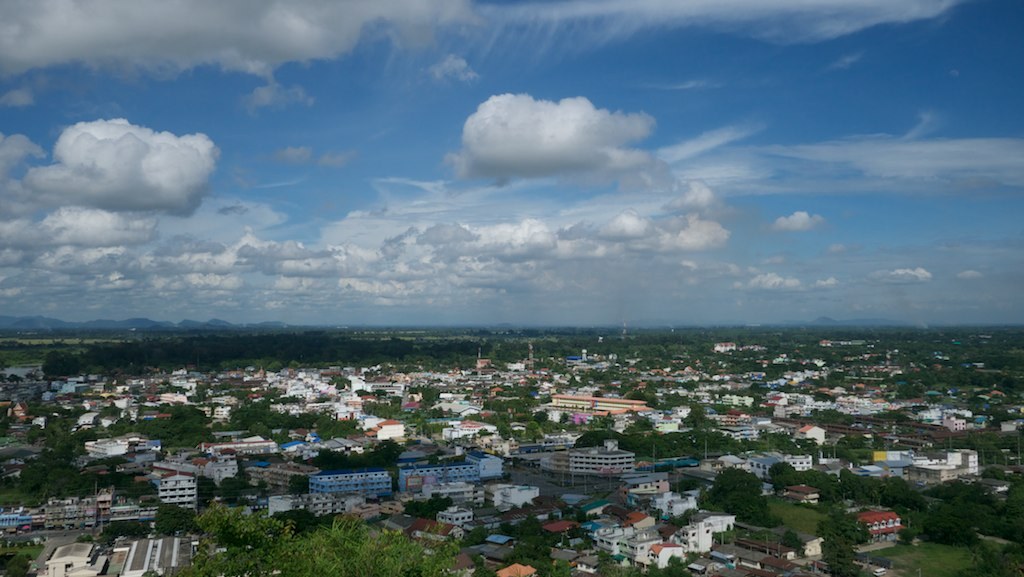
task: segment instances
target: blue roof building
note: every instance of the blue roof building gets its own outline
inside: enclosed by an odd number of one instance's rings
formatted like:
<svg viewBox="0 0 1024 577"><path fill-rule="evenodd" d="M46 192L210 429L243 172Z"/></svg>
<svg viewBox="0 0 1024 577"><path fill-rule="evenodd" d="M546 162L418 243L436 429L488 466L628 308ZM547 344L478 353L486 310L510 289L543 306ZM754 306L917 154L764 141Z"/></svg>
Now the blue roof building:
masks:
<svg viewBox="0 0 1024 577"><path fill-rule="evenodd" d="M367 468L365 469L333 470L325 471L310 476L309 483L310 493L332 493L355 494L380 497L392 495L392 483L391 476L385 468Z"/></svg>

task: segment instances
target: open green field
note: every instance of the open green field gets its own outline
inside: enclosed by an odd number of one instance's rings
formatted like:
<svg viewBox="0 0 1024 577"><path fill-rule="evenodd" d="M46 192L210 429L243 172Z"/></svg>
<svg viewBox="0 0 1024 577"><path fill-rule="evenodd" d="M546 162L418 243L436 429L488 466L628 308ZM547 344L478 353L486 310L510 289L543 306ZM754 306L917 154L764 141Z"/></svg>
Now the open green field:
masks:
<svg viewBox="0 0 1024 577"><path fill-rule="evenodd" d="M41 545L27 545L20 547L0 547L0 556L23 554L31 559L36 559L42 552L45 546Z"/></svg>
<svg viewBox="0 0 1024 577"><path fill-rule="evenodd" d="M921 543L913 546L899 545L872 553L878 556L892 559L895 569L901 576L916 577L919 569L922 576L933 577L954 577L961 571L969 567L971 560L969 549L931 543Z"/></svg>
<svg viewBox="0 0 1024 577"><path fill-rule="evenodd" d="M795 504L775 499L769 499L769 505L772 512L783 520L784 525L801 532L812 534L817 534L817 523L826 516L821 513L808 507Z"/></svg>

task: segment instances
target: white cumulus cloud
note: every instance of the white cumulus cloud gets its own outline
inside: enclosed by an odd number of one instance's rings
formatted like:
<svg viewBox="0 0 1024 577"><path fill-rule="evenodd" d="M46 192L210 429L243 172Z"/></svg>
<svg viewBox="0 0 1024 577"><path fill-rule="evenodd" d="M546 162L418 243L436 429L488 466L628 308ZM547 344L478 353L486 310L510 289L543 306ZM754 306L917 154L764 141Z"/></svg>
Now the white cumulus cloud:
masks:
<svg viewBox="0 0 1024 577"><path fill-rule="evenodd" d="M624 147L629 143L646 138L654 127L654 119L647 114L616 112L597 108L585 97L566 98L560 101L537 100L527 94L503 94L490 97L464 123L462 138L462 151L448 156L459 177L490 177L504 179L520 177L540 177L592 171L613 172L639 167L651 161L648 152Z"/></svg>
<svg viewBox="0 0 1024 577"><path fill-rule="evenodd" d="M633 210L629 210L619 214L603 227L600 232L601 236L608 239L618 240L642 238L646 236L650 227L650 223L647 219L642 217Z"/></svg>
<svg viewBox="0 0 1024 577"><path fill-rule="evenodd" d="M449 54L442 60L429 68L429 72L435 80L441 80L450 79L465 82L470 82L480 77L470 66L464 58L453 54Z"/></svg>
<svg viewBox="0 0 1024 577"><path fill-rule="evenodd" d="M831 276L825 279L820 279L815 282L814 286L817 288L833 288L839 285L839 281L834 277Z"/></svg>
<svg viewBox="0 0 1024 577"><path fill-rule="evenodd" d="M86 206L114 211L162 211L174 213L189 213L199 205L218 156L218 150L210 139L202 133L180 136L134 125L122 118L78 123L65 129L53 149L53 165L32 168L25 174L24 185L49 204Z"/></svg>
<svg viewBox="0 0 1024 577"><path fill-rule="evenodd" d="M55 244L86 246L111 246L146 243L155 237L156 223L154 219L146 218L137 219L121 214L95 209L72 207L63 207L43 219L40 226L48 238Z"/></svg>
<svg viewBox="0 0 1024 577"><path fill-rule="evenodd" d="M975 270L967 269L956 274L957 278L964 280L971 280L981 278L984 276L981 272Z"/></svg>
<svg viewBox="0 0 1024 577"><path fill-rule="evenodd" d="M773 222L772 229L776 231L795 232L811 230L825 222L825 219L819 215L812 215L805 211L797 211L790 215L779 217Z"/></svg>
<svg viewBox="0 0 1024 577"><path fill-rule="evenodd" d="M436 29L450 24L471 23L475 18L468 0L393 0L377 2L330 0L249 0L241 2L211 2L204 0L136 0L126 3L119 0L96 0L84 3L73 0L41 0L29 2L0 2L0 71L11 74L42 67L81 62L88 66L134 67L159 71L177 71L210 64L229 70L266 76L282 63L334 58L350 53L368 30L379 32L384 29L395 43L428 41Z"/></svg>
<svg viewBox="0 0 1024 577"><path fill-rule="evenodd" d="M932 274L927 270L921 267L914 268L901 268L889 270L881 270L873 272L868 276L873 280L889 283L902 284L929 282L932 278Z"/></svg>
<svg viewBox="0 0 1024 577"><path fill-rule="evenodd" d="M763 273L757 275L749 280L746 285L747 288L762 290L777 290L796 289L801 287L801 280L791 277L784 277L776 273Z"/></svg>

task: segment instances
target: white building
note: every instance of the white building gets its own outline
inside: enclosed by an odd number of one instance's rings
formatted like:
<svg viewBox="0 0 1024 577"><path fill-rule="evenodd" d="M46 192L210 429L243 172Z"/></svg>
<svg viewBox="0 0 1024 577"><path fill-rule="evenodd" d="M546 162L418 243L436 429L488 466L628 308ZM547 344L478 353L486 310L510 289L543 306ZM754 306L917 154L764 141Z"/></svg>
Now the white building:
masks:
<svg viewBox="0 0 1024 577"><path fill-rule="evenodd" d="M474 519L472 510L463 508L456 506L451 506L444 510L437 513L436 520L441 523L445 523L461 527L463 527Z"/></svg>
<svg viewBox="0 0 1024 577"><path fill-rule="evenodd" d="M452 441L460 439L466 439L475 437L480 434L486 432L493 435L497 434L498 430L496 426L475 421L464 420L451 423L449 427L445 427L442 431L442 438L446 441Z"/></svg>
<svg viewBox="0 0 1024 577"><path fill-rule="evenodd" d="M813 440L818 445L822 445L825 443L826 431L822 428L815 425L807 425L797 430L794 436L795 439L800 440Z"/></svg>
<svg viewBox="0 0 1024 577"><path fill-rule="evenodd" d="M232 456L221 456L218 458L212 459L204 465L202 471L204 476L211 478L218 486L225 478L234 477L238 474L238 467L237 460Z"/></svg>
<svg viewBox="0 0 1024 577"><path fill-rule="evenodd" d="M671 538L672 542L682 545L687 553L693 552L704 553L710 551L714 542L714 534L731 530L735 524L735 516L726 514L705 512L694 515L689 524L678 531Z"/></svg>
<svg viewBox="0 0 1024 577"><path fill-rule="evenodd" d="M158 496L161 502L194 509L197 504L197 482L195 476L180 474L171 474L158 480Z"/></svg>
<svg viewBox="0 0 1024 577"><path fill-rule="evenodd" d="M539 496L540 492L539 487L524 485L493 484L486 487L487 496L492 502L495 508L501 510L505 510L522 507L531 504L534 499Z"/></svg>
<svg viewBox="0 0 1024 577"><path fill-rule="evenodd" d="M692 495L672 492L667 492L654 497L651 502L653 508L661 512L663 518L677 517L690 510L697 509L698 506L696 498Z"/></svg>
<svg viewBox="0 0 1024 577"><path fill-rule="evenodd" d="M452 499L453 503L460 504L466 504L479 507L484 505L485 501L485 491L483 487L474 483L460 482L453 482L451 483L442 483L425 485L422 492L418 495L424 499L429 499L433 497L443 498L447 497Z"/></svg>
<svg viewBox="0 0 1024 577"><path fill-rule="evenodd" d="M617 440L605 440L603 447L593 447L569 450L569 474L588 475L618 475L624 473L632 473L635 469L635 453L619 449Z"/></svg>
<svg viewBox="0 0 1024 577"><path fill-rule="evenodd" d="M503 469L503 461L500 457L479 451L471 451L466 454L466 461L469 462L477 463L480 469L480 479L484 481L501 478L504 474Z"/></svg>

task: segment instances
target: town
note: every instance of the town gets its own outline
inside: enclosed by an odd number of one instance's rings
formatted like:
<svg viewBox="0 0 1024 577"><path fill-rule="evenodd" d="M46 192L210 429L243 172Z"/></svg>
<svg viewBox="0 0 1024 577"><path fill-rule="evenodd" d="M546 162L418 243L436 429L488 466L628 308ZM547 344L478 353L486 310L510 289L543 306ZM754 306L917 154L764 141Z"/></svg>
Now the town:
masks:
<svg viewBox="0 0 1024 577"><path fill-rule="evenodd" d="M1020 575L1024 567L1024 469L1020 460L1024 410L1024 332L1014 329L817 329L684 329L674 330L281 332L89 337L10 334L0 338L6 368L0 383L0 530L4 531L0 559L7 574L56 577L178 575L216 559L214 520L237 514L237 523L279 520L298 536L344 520L383 534L401 534L431 556L451 558L443 572L458 576L698 575L732 577L895 575Z"/></svg>

